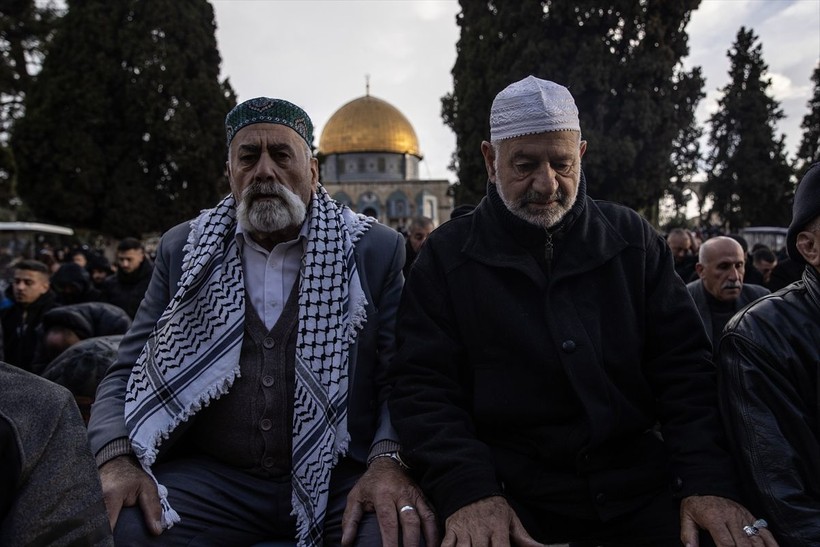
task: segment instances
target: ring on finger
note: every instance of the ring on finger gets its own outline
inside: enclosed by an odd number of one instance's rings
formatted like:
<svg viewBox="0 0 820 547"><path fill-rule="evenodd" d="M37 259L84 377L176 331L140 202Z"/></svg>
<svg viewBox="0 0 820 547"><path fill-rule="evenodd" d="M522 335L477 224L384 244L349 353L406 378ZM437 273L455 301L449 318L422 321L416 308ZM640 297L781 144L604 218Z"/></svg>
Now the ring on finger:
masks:
<svg viewBox="0 0 820 547"><path fill-rule="evenodd" d="M414 506L410 505L405 505L401 507L399 511L401 513L403 513L407 511L415 511L416 509Z"/></svg>
<svg viewBox="0 0 820 547"><path fill-rule="evenodd" d="M756 526L752 525L747 525L743 527L744 534L745 533L748 537L752 537L755 536L759 534L759 530Z"/></svg>
<svg viewBox="0 0 820 547"><path fill-rule="evenodd" d="M758 529L763 528L767 528L768 524L766 520L761 518L756 520L755 521L751 526Z"/></svg>

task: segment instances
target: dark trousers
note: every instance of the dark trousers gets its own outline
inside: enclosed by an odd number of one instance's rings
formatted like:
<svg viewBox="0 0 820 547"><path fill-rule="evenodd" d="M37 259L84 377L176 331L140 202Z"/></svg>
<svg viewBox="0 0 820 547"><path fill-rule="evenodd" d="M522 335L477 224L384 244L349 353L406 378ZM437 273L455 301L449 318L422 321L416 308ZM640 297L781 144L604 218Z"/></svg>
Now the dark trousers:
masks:
<svg viewBox="0 0 820 547"><path fill-rule="evenodd" d="M607 521L574 517L558 514L536 502L522 503L513 499L508 499L525 528L535 540L549 544L554 543L569 543L570 547L681 547L680 532L680 502L672 497L668 491L664 490L650 496L634 511ZM701 547L715 546L707 534L701 533Z"/></svg>
<svg viewBox="0 0 820 547"><path fill-rule="evenodd" d="M291 514L292 506L291 501L292 491L289 477L281 479L263 479L207 459L197 458L181 458L170 462L156 465L154 471L159 483L167 488L169 502L182 520L158 536L151 535L145 526L142 511L137 507L124 508L119 517L114 533L116 546L155 546L240 547L271 540L294 540L296 536L296 519ZM324 545L341 545L341 522L347 495L365 469L364 465L345 459L332 472L325 526ZM381 546L381 541L375 514L367 513L360 524L356 544L364 547Z"/></svg>

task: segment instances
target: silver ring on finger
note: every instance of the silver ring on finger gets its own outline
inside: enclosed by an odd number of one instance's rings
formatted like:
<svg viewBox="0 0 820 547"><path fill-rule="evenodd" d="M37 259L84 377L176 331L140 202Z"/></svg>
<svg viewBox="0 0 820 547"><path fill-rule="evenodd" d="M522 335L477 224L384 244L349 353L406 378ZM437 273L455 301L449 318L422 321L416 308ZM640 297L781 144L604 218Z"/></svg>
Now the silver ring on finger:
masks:
<svg viewBox="0 0 820 547"><path fill-rule="evenodd" d="M410 505L405 505L400 508L399 512L402 513L409 511L415 511L416 509L414 506Z"/></svg>
<svg viewBox="0 0 820 547"><path fill-rule="evenodd" d="M759 530L756 526L752 525L747 525L743 527L744 534L745 533L748 537L752 537L755 536L759 534Z"/></svg>
<svg viewBox="0 0 820 547"><path fill-rule="evenodd" d="M758 529L763 528L767 528L768 524L766 520L761 518L762 519L757 519L751 526Z"/></svg>

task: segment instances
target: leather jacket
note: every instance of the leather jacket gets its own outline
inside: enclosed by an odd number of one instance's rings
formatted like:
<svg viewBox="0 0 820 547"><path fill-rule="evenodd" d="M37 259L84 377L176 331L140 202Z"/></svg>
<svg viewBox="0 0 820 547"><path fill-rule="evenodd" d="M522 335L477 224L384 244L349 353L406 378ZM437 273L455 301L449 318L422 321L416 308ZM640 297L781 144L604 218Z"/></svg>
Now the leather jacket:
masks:
<svg viewBox="0 0 820 547"><path fill-rule="evenodd" d="M818 403L820 356L820 276L815 268L808 266L801 280L758 300L732 318L726 328L718 350L719 378L723 418L749 497L749 505L757 518L765 518L781 546L820 545L820 407Z"/></svg>

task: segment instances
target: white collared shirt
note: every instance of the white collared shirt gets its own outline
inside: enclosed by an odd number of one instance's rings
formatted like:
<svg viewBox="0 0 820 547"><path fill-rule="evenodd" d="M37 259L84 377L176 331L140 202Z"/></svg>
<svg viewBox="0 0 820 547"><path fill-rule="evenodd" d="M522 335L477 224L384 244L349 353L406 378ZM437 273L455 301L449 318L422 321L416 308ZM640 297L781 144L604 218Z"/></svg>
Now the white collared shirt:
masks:
<svg viewBox="0 0 820 547"><path fill-rule="evenodd" d="M246 301L253 305L267 329L271 329L280 317L293 287L299 277L302 259L306 245L309 226L308 218L305 219L297 238L277 244L270 252L258 244L237 223L236 238L240 253L244 277L244 284L247 296Z"/></svg>

